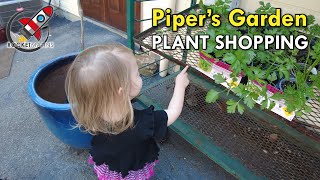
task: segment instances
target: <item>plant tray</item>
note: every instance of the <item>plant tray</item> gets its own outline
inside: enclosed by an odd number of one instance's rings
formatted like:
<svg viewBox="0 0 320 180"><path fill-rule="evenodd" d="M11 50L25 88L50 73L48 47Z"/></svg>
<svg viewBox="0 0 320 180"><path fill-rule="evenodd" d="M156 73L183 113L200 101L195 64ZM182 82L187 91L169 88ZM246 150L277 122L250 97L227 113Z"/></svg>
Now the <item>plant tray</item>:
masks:
<svg viewBox="0 0 320 180"><path fill-rule="evenodd" d="M227 79L227 83L228 82L232 81L232 78L230 78L230 73L232 73L232 70L230 69L230 65L224 62L208 56L203 53L199 53L201 59L198 61L206 61L211 64L210 71L205 71L199 64L198 67L195 67L196 69L214 80L214 75L217 74L223 74L223 76ZM290 121L295 117L295 113L294 112L290 113L286 111L286 106L284 101L278 101L274 100L275 104L276 104L274 108L271 109L271 111L284 118ZM281 92L280 90L273 86L269 84L267 86L268 92L267 92L269 97L273 96L276 92ZM244 75L243 71L239 76L237 82L233 83L236 86L240 83L242 78ZM251 82L248 82L260 87L264 86L255 81ZM260 105L261 105L263 98L261 97L260 96L256 102ZM221 84L227 88L231 88L226 83Z"/></svg>

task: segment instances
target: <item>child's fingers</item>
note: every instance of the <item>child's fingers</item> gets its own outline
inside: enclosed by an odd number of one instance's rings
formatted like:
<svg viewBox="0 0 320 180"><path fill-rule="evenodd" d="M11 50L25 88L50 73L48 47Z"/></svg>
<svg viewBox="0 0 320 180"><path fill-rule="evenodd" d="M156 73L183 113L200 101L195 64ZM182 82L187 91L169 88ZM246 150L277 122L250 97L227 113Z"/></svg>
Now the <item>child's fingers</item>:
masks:
<svg viewBox="0 0 320 180"><path fill-rule="evenodd" d="M182 73L186 73L188 69L190 66L188 65L180 72Z"/></svg>

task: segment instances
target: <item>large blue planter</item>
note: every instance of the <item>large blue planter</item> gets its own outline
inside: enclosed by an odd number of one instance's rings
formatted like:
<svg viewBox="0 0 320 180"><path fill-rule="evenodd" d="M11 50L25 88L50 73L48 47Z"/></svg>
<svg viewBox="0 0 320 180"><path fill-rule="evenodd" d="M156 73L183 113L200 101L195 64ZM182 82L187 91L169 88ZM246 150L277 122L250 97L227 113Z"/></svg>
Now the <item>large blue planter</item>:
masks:
<svg viewBox="0 0 320 180"><path fill-rule="evenodd" d="M78 129L80 128L74 128L76 122L71 112L69 103L62 103L62 104L50 102L42 97L41 98L38 91L39 82L43 81L47 76L55 70L72 62L76 58L77 53L73 53L65 56L59 57L43 65L34 73L30 79L28 86L28 91L31 98L40 114L48 129L59 139L64 143L72 147L81 149L85 149L90 148L90 143L93 136ZM64 88L64 86L56 88Z"/></svg>

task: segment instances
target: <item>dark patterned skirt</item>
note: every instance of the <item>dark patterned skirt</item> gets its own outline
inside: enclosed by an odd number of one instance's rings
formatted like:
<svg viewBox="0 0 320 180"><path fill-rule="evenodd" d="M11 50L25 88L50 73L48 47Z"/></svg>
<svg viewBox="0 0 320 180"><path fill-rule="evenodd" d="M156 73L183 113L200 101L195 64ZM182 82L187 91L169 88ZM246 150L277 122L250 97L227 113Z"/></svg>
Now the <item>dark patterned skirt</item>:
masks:
<svg viewBox="0 0 320 180"><path fill-rule="evenodd" d="M135 171L129 171L129 174L125 177L123 178L121 174L121 173L109 170L108 165L104 164L97 166L93 160L91 156L89 156L88 163L94 166L94 171L96 174L99 180L143 180L150 179L154 174L154 167L158 161L158 160L152 163L147 163L142 169Z"/></svg>

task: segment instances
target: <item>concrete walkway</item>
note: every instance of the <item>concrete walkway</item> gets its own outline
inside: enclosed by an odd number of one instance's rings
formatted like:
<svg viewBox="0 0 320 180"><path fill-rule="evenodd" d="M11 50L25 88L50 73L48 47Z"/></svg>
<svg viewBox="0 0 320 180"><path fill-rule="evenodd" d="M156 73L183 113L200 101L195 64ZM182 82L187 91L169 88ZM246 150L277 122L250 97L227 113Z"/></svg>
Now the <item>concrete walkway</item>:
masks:
<svg viewBox="0 0 320 180"><path fill-rule="evenodd" d="M31 53L27 53L17 52L14 57L11 72L8 78L0 79L0 179L90 179L96 178L91 167L86 162L88 155L88 151L77 151L67 146L54 137L46 127L28 96L27 87L29 78L34 71L41 65L49 60L68 53L80 51L80 21L72 22L57 16L50 22L51 34L49 40L55 43L55 49L44 49ZM172 134L168 142L163 145L158 166L156 168L156 175L154 179L211 179L233 179L233 177L187 143L176 134ZM127 40L107 30L90 23L86 21L85 26L85 46L115 42L126 43Z"/></svg>

